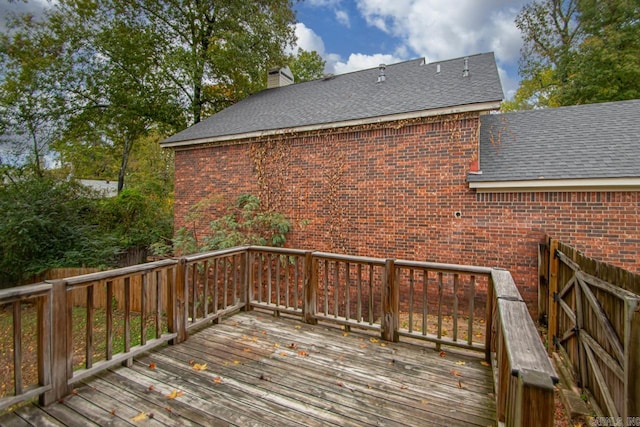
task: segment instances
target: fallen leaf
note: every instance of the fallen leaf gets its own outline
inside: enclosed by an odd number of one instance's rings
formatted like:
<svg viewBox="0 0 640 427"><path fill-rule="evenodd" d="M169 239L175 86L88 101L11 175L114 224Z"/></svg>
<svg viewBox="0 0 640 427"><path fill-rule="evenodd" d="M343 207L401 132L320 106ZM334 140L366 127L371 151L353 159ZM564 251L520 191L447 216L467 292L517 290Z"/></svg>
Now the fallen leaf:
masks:
<svg viewBox="0 0 640 427"><path fill-rule="evenodd" d="M244 347L243 352L251 352L251 348L245 348Z"/></svg>
<svg viewBox="0 0 640 427"><path fill-rule="evenodd" d="M172 408L168 406L166 406L164 407L165 411L166 411L170 413L172 413Z"/></svg>
<svg viewBox="0 0 640 427"><path fill-rule="evenodd" d="M156 369L156 364L154 362L150 362L152 363L149 363L149 369L154 370Z"/></svg>
<svg viewBox="0 0 640 427"><path fill-rule="evenodd" d="M360 343L362 344L359 344L359 347L363 349L368 347L368 345L364 343Z"/></svg>
<svg viewBox="0 0 640 427"><path fill-rule="evenodd" d="M275 343L272 345L276 348L279 348L280 346L280 344L279 343Z"/></svg>
<svg viewBox="0 0 640 427"><path fill-rule="evenodd" d="M379 342L379 339L375 338L370 338L370 340L368 340L372 343L376 343Z"/></svg>
<svg viewBox="0 0 640 427"><path fill-rule="evenodd" d="M409 388L405 385L403 384L399 387L402 389L404 389L402 390Z"/></svg>
<svg viewBox="0 0 640 427"><path fill-rule="evenodd" d="M299 326L295 326L295 329L301 329L301 326L297 325Z"/></svg>
<svg viewBox="0 0 640 427"><path fill-rule="evenodd" d="M174 399L183 395L184 395L184 393L183 391L179 391L175 389L169 394L164 396L169 399Z"/></svg>
<svg viewBox="0 0 640 427"><path fill-rule="evenodd" d="M266 335L267 333L267 331L266 330L262 330L261 333L261 334Z"/></svg>
<svg viewBox="0 0 640 427"><path fill-rule="evenodd" d="M115 408L114 410L113 408L110 412L111 415L114 416L115 416L116 412Z"/></svg>
<svg viewBox="0 0 640 427"><path fill-rule="evenodd" d="M193 365L193 369L197 371L203 371L207 369L207 365L206 363L202 364L196 363Z"/></svg>
<svg viewBox="0 0 640 427"><path fill-rule="evenodd" d="M427 405L428 403L428 401L424 399L422 399L421 402L422 405Z"/></svg>
<svg viewBox="0 0 640 427"><path fill-rule="evenodd" d="M78 395L78 391L77 389L73 389L72 392L73 395Z"/></svg>
<svg viewBox="0 0 640 427"><path fill-rule="evenodd" d="M347 332L343 332L343 336L346 337L349 335Z"/></svg>
<svg viewBox="0 0 640 427"><path fill-rule="evenodd" d="M148 419L148 415L146 413L142 412L140 413L134 417L132 419L133 422L140 422L145 420Z"/></svg>
<svg viewBox="0 0 640 427"><path fill-rule="evenodd" d="M440 351L439 356L443 358L446 357L446 353L444 351Z"/></svg>
<svg viewBox="0 0 640 427"><path fill-rule="evenodd" d="M482 366L484 366L489 367L490 365L489 363L485 361L482 361L480 362Z"/></svg>
<svg viewBox="0 0 640 427"><path fill-rule="evenodd" d="M386 347L388 345L385 343L380 343L381 348L382 347Z"/></svg>
<svg viewBox="0 0 640 427"><path fill-rule="evenodd" d="M152 385L151 384L148 388L148 391L154 391L155 389L156 388Z"/></svg>
<svg viewBox="0 0 640 427"><path fill-rule="evenodd" d="M296 353L300 356L305 356L303 357L309 356L308 352L304 351L305 350L301 350Z"/></svg>
<svg viewBox="0 0 640 427"><path fill-rule="evenodd" d="M284 357L288 355L287 353L283 351L284 352L279 353L281 354L279 355Z"/></svg>
<svg viewBox="0 0 640 427"><path fill-rule="evenodd" d="M463 387L463 386L461 382L462 381L458 381L458 386L461 390Z"/></svg>
<svg viewBox="0 0 640 427"><path fill-rule="evenodd" d="M455 376L461 376L461 373L457 370L451 370L450 372Z"/></svg>
<svg viewBox="0 0 640 427"><path fill-rule="evenodd" d="M253 342L257 342L258 340L258 338L256 337L252 337L251 340Z"/></svg>
<svg viewBox="0 0 640 427"><path fill-rule="evenodd" d="M188 361L189 365L193 366L195 362L193 359Z"/></svg>
<svg viewBox="0 0 640 427"><path fill-rule="evenodd" d="M337 384L339 387L343 387L343 383L339 381L338 380Z"/></svg>
<svg viewBox="0 0 640 427"><path fill-rule="evenodd" d="M288 348L293 349L294 349L294 350L298 348L296 344L294 343L292 343L288 345Z"/></svg>
<svg viewBox="0 0 640 427"><path fill-rule="evenodd" d="M237 365L240 364L240 361L238 360L235 360L234 359L233 364Z"/></svg>
<svg viewBox="0 0 640 427"><path fill-rule="evenodd" d="M454 363L457 365L466 365L466 362L462 361L458 361Z"/></svg>
<svg viewBox="0 0 640 427"><path fill-rule="evenodd" d="M213 379L213 381L214 383L219 384L223 382L221 377L218 376Z"/></svg>

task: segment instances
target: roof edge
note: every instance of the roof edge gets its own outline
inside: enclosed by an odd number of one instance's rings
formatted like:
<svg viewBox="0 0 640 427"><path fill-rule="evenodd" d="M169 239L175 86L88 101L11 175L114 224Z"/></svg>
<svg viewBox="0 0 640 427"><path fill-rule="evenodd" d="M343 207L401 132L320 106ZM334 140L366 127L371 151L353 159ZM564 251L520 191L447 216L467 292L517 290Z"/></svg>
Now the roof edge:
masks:
<svg viewBox="0 0 640 427"><path fill-rule="evenodd" d="M500 109L501 100L493 101L427 110L422 110L413 112L374 117L361 119L357 119L335 122L269 130L257 131L206 138L171 142L160 142L161 148L176 148L220 142L226 142L260 137L314 131L319 130L334 129L344 127L382 123L394 121L461 113L472 112L480 112Z"/></svg>
<svg viewBox="0 0 640 427"><path fill-rule="evenodd" d="M518 192L533 192L584 191L595 191L599 192L606 191L620 192L627 191L640 191L640 177L627 177L625 178L596 178L574 179L557 179L553 180L545 179L513 181L469 181L469 188L474 189L479 193Z"/></svg>

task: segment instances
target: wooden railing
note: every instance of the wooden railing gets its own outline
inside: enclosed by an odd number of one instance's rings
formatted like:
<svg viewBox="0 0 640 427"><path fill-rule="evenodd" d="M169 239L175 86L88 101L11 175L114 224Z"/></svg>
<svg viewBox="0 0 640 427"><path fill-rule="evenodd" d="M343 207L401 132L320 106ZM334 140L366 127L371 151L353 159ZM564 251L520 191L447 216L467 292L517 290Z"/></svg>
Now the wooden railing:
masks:
<svg viewBox="0 0 640 427"><path fill-rule="evenodd" d="M176 344L187 339L189 332L240 310L260 309L299 317L306 323L329 322L343 327L376 330L385 341L397 341L404 337L434 342L438 352L443 345L481 351L488 363L493 363L496 382L498 419L508 425L553 425L553 384L555 374L526 306L508 272L491 268L362 257L289 249L251 246L206 253L70 278L25 288L0 292L0 304L13 303L13 317L19 318L21 301L36 301L38 309L38 386L28 390L22 389L20 368L14 374L15 396L0 398L0 409L38 395L42 404L51 403L69 393L74 383L118 363L128 364L135 355L166 343ZM21 366L20 320L15 321L14 366ZM99 310L94 307L95 294L106 291L107 307ZM116 287L123 287L124 309L112 299ZM74 308L75 292L84 292L85 305ZM80 333L71 319L78 319L78 309L86 325ZM135 294L140 300L139 312L132 312L130 302ZM122 319L121 337L114 336L116 318ZM97 331L103 331L99 338L105 342L104 346L97 345ZM131 286L134 279L140 286Z"/></svg>

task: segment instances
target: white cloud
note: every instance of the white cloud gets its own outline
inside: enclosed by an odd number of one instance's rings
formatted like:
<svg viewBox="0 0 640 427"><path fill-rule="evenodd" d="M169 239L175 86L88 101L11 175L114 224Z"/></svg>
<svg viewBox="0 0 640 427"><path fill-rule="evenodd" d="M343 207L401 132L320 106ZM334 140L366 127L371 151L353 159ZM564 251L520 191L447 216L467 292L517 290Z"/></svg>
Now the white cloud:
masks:
<svg viewBox="0 0 640 427"><path fill-rule="evenodd" d="M339 61L334 64L334 69L336 74L341 74L359 70L377 67L380 64L392 64L401 61L401 59L389 54L382 54L366 55L358 53L351 54L346 62Z"/></svg>
<svg viewBox="0 0 640 427"><path fill-rule="evenodd" d="M296 23L294 30L297 38L297 42L293 49L293 52L297 52L298 48L302 48L306 51L315 51L323 57L326 55L325 46L321 37L303 23Z"/></svg>
<svg viewBox="0 0 640 427"><path fill-rule="evenodd" d="M335 15L338 22L344 26L348 28L350 28L351 27L350 18L347 12L344 10L339 9L335 11Z"/></svg>
<svg viewBox="0 0 640 427"><path fill-rule="evenodd" d="M459 0L453 8L452 3L439 0L409 0L398 2L390 2L386 0L357 0L357 7L367 24L400 39L404 45L419 56L425 56L429 62L484 52L493 51L502 70L502 76L505 95L512 90L506 83L518 80L513 66L506 66L515 63L520 54L521 36L514 24L514 18L527 0L489 0L480 2L476 0Z"/></svg>

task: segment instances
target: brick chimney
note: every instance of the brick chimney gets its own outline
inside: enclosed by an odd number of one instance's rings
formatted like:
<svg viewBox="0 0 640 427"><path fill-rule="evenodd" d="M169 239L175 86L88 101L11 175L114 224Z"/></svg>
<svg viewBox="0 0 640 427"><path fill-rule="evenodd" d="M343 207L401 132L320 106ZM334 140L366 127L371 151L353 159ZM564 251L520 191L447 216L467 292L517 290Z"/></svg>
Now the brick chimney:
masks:
<svg viewBox="0 0 640 427"><path fill-rule="evenodd" d="M268 76L267 87L268 89L286 86L294 83L294 78L292 73L288 66L283 68L273 68L268 71Z"/></svg>

